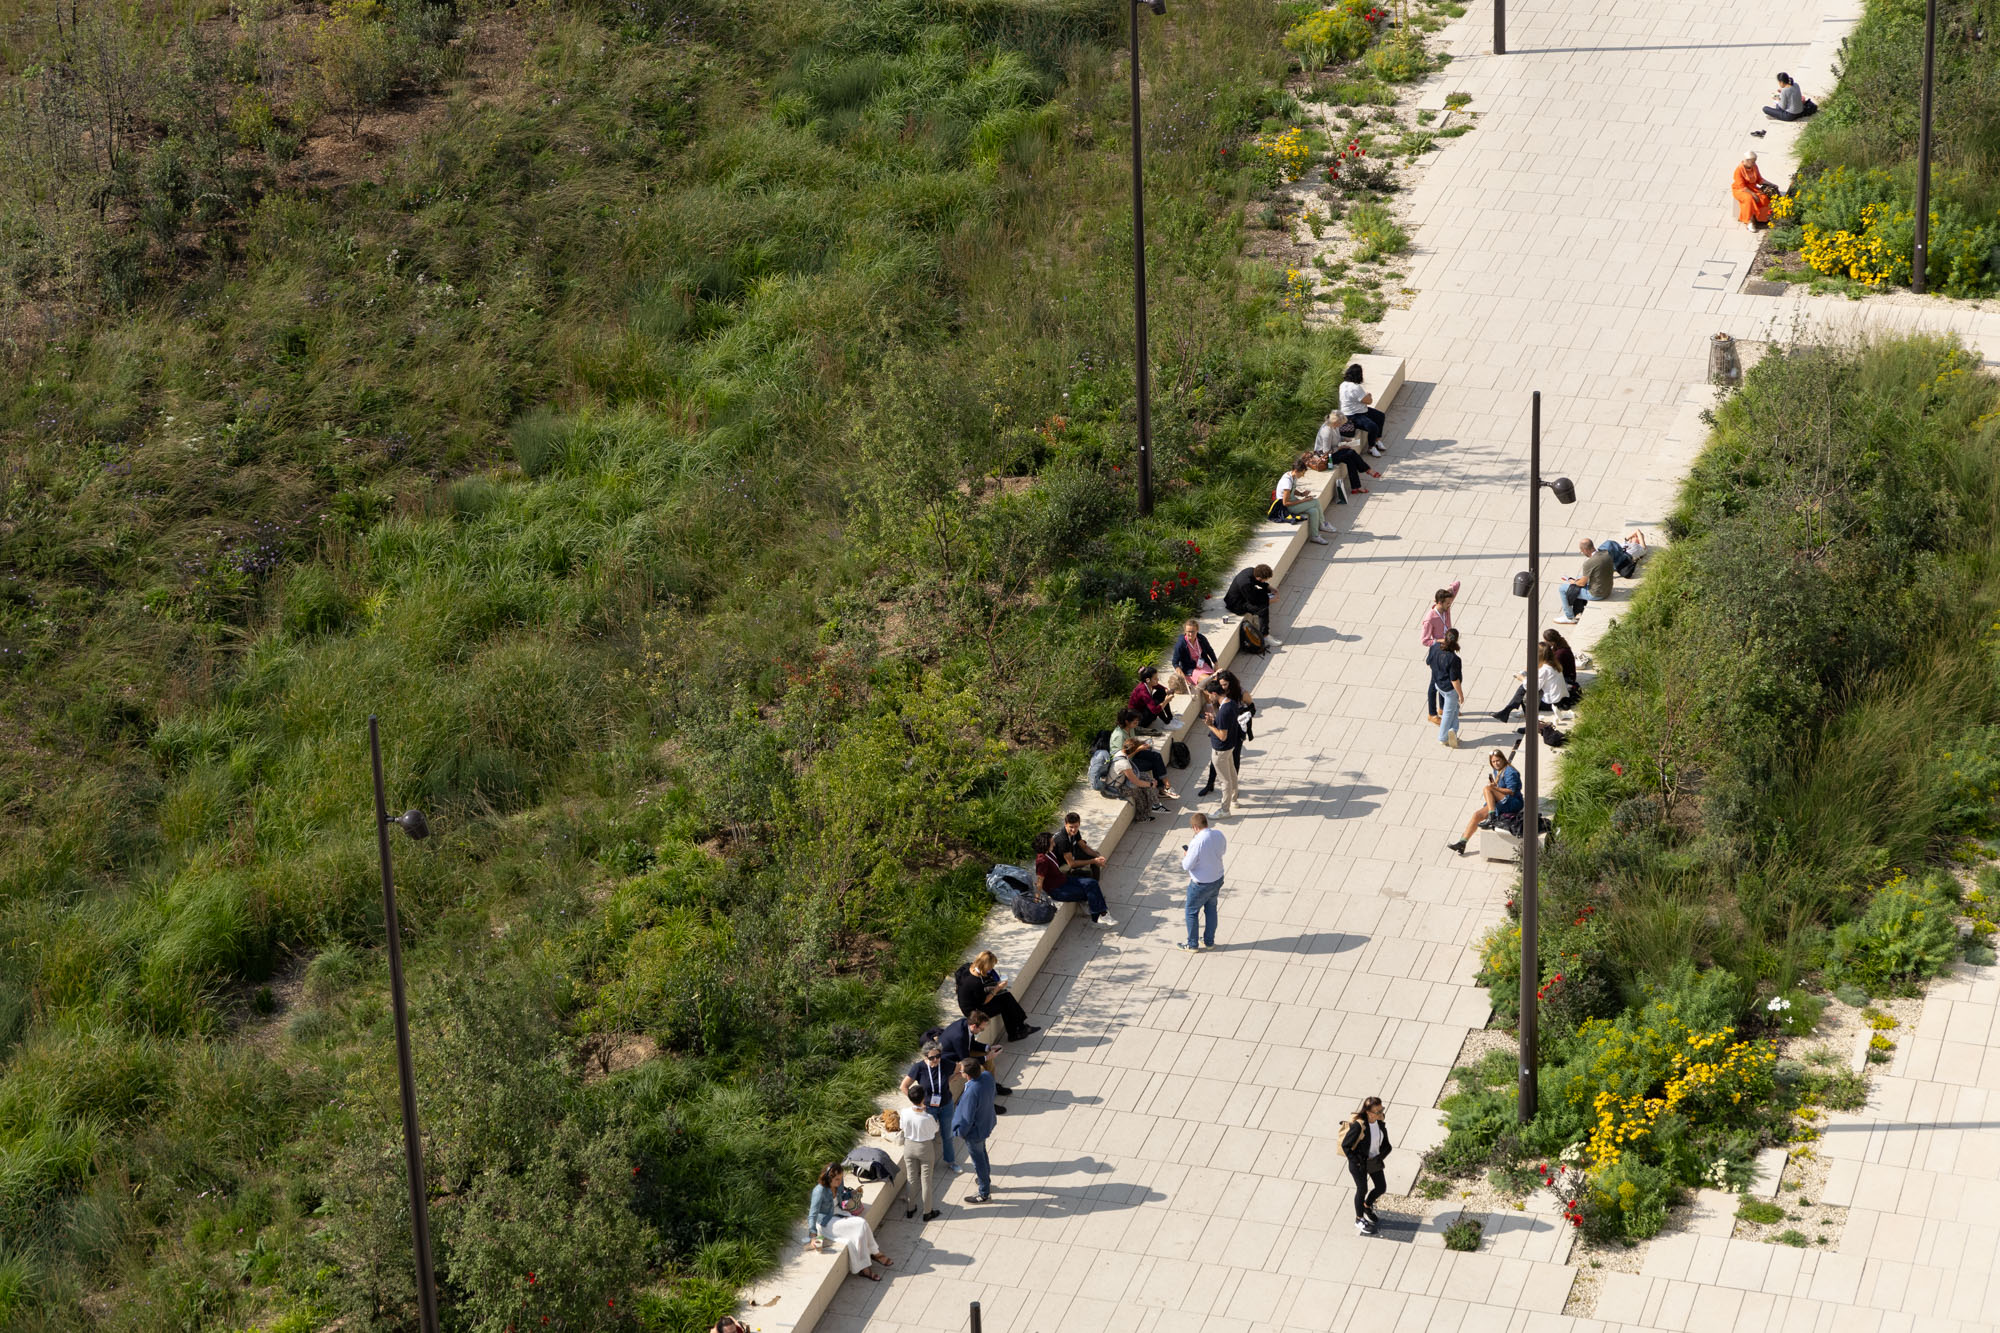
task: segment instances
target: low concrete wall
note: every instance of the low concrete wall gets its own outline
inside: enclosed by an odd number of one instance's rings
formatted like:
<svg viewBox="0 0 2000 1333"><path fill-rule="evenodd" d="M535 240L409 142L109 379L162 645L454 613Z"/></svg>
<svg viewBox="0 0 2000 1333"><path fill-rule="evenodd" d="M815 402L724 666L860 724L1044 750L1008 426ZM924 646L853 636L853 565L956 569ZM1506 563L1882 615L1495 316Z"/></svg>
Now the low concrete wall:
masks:
<svg viewBox="0 0 2000 1333"><path fill-rule="evenodd" d="M844 1255L806 1249L807 1229L802 1221L793 1235L791 1252L778 1271L746 1293L757 1313L749 1320L763 1333L809 1333L848 1274ZM1076 903L1061 903L1054 921L1043 927L1029 926L996 909L965 958L987 949L1012 968L1009 990L1024 997L1079 909ZM1108 857L1133 822L1133 807L1128 801L1108 799L1081 782L1067 795L1065 809L1080 812L1085 840ZM1311 539L1305 523L1265 523L1246 544L1235 568L1265 564L1272 566L1274 586L1281 583ZM1202 630L1215 650L1219 669L1233 663L1241 641L1219 593L1206 599L1199 614ZM1403 364L1400 358L1358 356L1377 407L1385 409L1403 382ZM860 1192L870 1227L879 1227L888 1217L902 1186L900 1177L894 1182L865 1184ZM1167 731L1171 739L1187 740L1199 723L1199 710L1183 708ZM901 1164L901 1144L867 1137L861 1143L884 1150ZM939 992L945 1013L956 1012L956 993L948 979ZM883 1108L904 1106L903 1097L892 1093L881 1099Z"/></svg>

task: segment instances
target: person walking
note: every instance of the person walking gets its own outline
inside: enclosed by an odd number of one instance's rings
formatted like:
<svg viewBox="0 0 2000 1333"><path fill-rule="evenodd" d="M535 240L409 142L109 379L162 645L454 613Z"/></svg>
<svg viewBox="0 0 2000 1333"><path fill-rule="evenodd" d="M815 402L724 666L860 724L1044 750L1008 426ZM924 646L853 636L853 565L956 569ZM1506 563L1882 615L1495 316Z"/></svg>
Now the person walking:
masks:
<svg viewBox="0 0 2000 1333"><path fill-rule="evenodd" d="M1223 833L1210 827L1205 815L1195 813L1189 817L1193 836L1183 849L1182 867L1189 875L1185 899L1186 942L1180 945L1181 952L1205 951L1214 948L1218 919L1218 900L1224 877L1223 857L1227 844Z"/></svg>
<svg viewBox="0 0 2000 1333"><path fill-rule="evenodd" d="M1363 1235L1379 1235L1379 1219L1374 1208L1375 1201L1387 1191L1383 1164L1393 1147L1386 1127L1384 1106L1381 1098L1370 1096L1344 1125L1340 1145L1356 1187L1354 1203L1357 1231Z"/></svg>
<svg viewBox="0 0 2000 1333"><path fill-rule="evenodd" d="M1225 816L1232 814L1239 787L1239 762L1245 738L1244 722L1245 705L1240 687L1234 686L1232 682L1225 683L1225 695L1207 726L1213 740L1213 764L1222 782L1223 792L1218 814Z"/></svg>
<svg viewBox="0 0 2000 1333"><path fill-rule="evenodd" d="M905 1146L904 1167L906 1174L906 1219L915 1216L921 1206L923 1221L934 1220L940 1213L934 1206L938 1174L940 1126L927 1105L924 1091L912 1087L908 1095L910 1106L901 1114L901 1127Z"/></svg>
<svg viewBox="0 0 2000 1333"><path fill-rule="evenodd" d="M1458 651L1460 633L1455 629L1448 629L1440 640L1429 649L1429 661L1433 688L1440 706L1439 742L1447 747L1459 748L1458 728L1463 701L1462 659Z"/></svg>
<svg viewBox="0 0 2000 1333"><path fill-rule="evenodd" d="M1451 627L1451 610L1461 585L1456 579L1452 584L1435 592L1433 602L1420 624L1420 641L1428 663L1429 649L1441 640ZM1426 712L1431 724L1441 723L1440 704L1434 682L1427 677L1425 694Z"/></svg>
<svg viewBox="0 0 2000 1333"><path fill-rule="evenodd" d="M964 1142L975 1171L976 1191L967 1202L983 1203L991 1201L991 1169L986 1145L996 1124L995 1081L982 1060L975 1056L962 1061L959 1069L965 1081L953 1117L952 1132Z"/></svg>
<svg viewBox="0 0 2000 1333"><path fill-rule="evenodd" d="M943 1060L941 1044L936 1040L923 1042L919 1060L910 1066L901 1084L904 1093L914 1098L920 1096L923 1104L942 1126L949 1124L953 1109L952 1067ZM954 1172L958 1170L952 1137L946 1133L942 1136L941 1155L945 1169Z"/></svg>

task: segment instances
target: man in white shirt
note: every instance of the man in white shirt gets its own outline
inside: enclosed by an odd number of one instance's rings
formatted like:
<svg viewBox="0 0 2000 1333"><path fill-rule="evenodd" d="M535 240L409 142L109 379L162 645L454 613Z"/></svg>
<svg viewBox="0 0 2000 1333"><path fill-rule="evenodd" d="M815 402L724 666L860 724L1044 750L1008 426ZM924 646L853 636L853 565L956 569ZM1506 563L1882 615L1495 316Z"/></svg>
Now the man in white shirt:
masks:
<svg viewBox="0 0 2000 1333"><path fill-rule="evenodd" d="M1189 876L1185 904L1187 941L1178 947L1185 952L1205 951L1214 948L1218 914L1217 902L1224 878L1223 855L1226 849L1226 840L1221 832L1210 827L1206 816L1197 812L1190 816L1190 827L1195 831L1190 843L1185 845L1181 865ZM1197 919L1202 923L1201 936L1197 937Z"/></svg>
<svg viewBox="0 0 2000 1333"><path fill-rule="evenodd" d="M929 1111L924 1090L913 1086L907 1093L911 1105L902 1112L901 1123L905 1148L904 1168L906 1175L906 1219L915 1216L921 1204L924 1222L935 1219L940 1213L933 1206L937 1182L940 1128L937 1120Z"/></svg>

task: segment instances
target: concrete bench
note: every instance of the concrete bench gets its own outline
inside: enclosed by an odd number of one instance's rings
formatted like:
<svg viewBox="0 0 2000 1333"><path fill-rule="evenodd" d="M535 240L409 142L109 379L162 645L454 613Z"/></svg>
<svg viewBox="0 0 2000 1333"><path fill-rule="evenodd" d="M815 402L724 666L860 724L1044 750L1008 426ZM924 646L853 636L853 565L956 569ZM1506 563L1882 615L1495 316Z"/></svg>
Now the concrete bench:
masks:
<svg viewBox="0 0 2000 1333"><path fill-rule="evenodd" d="M760 1333L809 1333L849 1275L844 1254L806 1250L807 1230L802 1220L780 1269L745 1291ZM968 959L981 950L992 950L1010 977L1010 990L1026 1004L1032 985L1082 905L1060 902L1054 920L1045 927L1030 926L997 909L989 914L981 935L964 956ZM1064 809L1080 813L1084 838L1101 854L1110 856L1134 820L1131 802L1108 799L1081 782L1069 792ZM1280 585L1309 542L1303 524L1266 524L1251 535L1229 573L1261 563L1273 567L1273 587ZM1219 669L1231 666L1239 652L1238 618L1225 609L1220 591L1206 599L1196 615L1215 652ZM863 1184L860 1192L869 1226L879 1228L889 1217L903 1186L900 1174L895 1181ZM1360 357L1379 406L1386 403L1403 381L1400 358ZM1163 739L1188 741L1196 734L1200 716L1187 695L1175 701L1176 718ZM957 1016L956 990L946 977L939 988L940 1009L949 1017ZM884 1150L901 1166L904 1151L900 1142L864 1137L859 1143ZM878 1101L882 1109L904 1107L907 1101L893 1089ZM801 1201L809 1192L810 1182L800 1182ZM888 1271L884 1280L895 1281L897 1269ZM1024 848L1018 861L1032 860Z"/></svg>
<svg viewBox="0 0 2000 1333"><path fill-rule="evenodd" d="M1352 357L1352 362L1361 366L1364 374L1364 386L1373 395L1375 408L1386 413L1404 382L1405 371L1403 358L1368 354Z"/></svg>

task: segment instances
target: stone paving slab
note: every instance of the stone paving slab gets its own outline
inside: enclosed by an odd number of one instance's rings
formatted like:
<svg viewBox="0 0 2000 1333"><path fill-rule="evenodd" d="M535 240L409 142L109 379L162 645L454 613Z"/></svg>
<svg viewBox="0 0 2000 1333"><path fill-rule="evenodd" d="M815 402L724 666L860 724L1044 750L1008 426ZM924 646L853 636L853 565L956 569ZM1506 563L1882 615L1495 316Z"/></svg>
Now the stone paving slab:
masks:
<svg viewBox="0 0 2000 1333"><path fill-rule="evenodd" d="M1785 0L1721 7L1680 0L1515 0L1507 57L1485 54L1492 10L1481 2L1441 37L1456 58L1423 94L1472 93L1477 130L1446 145L1404 204L1413 223L1412 306L1386 315L1376 350L1406 358L1406 381L1392 410L1385 478L1338 515L1344 533L1285 580L1274 612L1283 647L1239 668L1260 704L1238 815L1220 824L1230 843L1218 950L1179 954L1182 820L1145 825L1121 840L1105 878L1120 928L1068 934L1023 998L1047 1032L1010 1053L1003 1076L1019 1089L993 1143L995 1203L968 1205L969 1177L954 1177L937 1223L887 1222L879 1238L898 1263L885 1283L846 1282L819 1326L837 1333L957 1329L975 1299L993 1333L1085 1328L1122 1333L1249 1333L1365 1327L1390 1333L1569 1333L1649 1330L1945 1333L2000 1326L2000 978L1981 968L1936 991L1863 1113L1831 1117L1823 1147L1834 1163L1826 1198L1852 1210L1838 1251L1809 1251L1690 1233L1655 1244L1640 1274L1605 1273L1596 1319L1566 1318L1568 1235L1546 1212L1494 1217L1487 1247L1462 1255L1407 1217L1379 1239L1356 1236L1336 1128L1363 1095L1383 1096L1399 1150L1388 1160L1391 1191L1408 1190L1422 1150L1441 1136L1433 1107L1465 1035L1489 1016L1475 954L1517 872L1445 850L1476 802L1482 748L1514 744L1514 730L1471 712L1460 751L1443 750L1421 716L1417 622L1434 588L1464 579L1458 614L1472 702L1494 708L1508 695L1526 622L1507 585L1523 561L1529 391L1542 390L1545 473L1577 480L1577 506L1544 505L1543 625L1578 538L1657 530L1701 438L1708 337L1720 329L1746 342L1811 331L1936 328L2000 350L2000 314L1969 309L1739 295L1757 240L1734 223L1727 177L1746 148L1783 180L1794 132L1757 114L1779 67L1818 92L1857 3ZM1585 652L1631 591L1565 632Z"/></svg>

